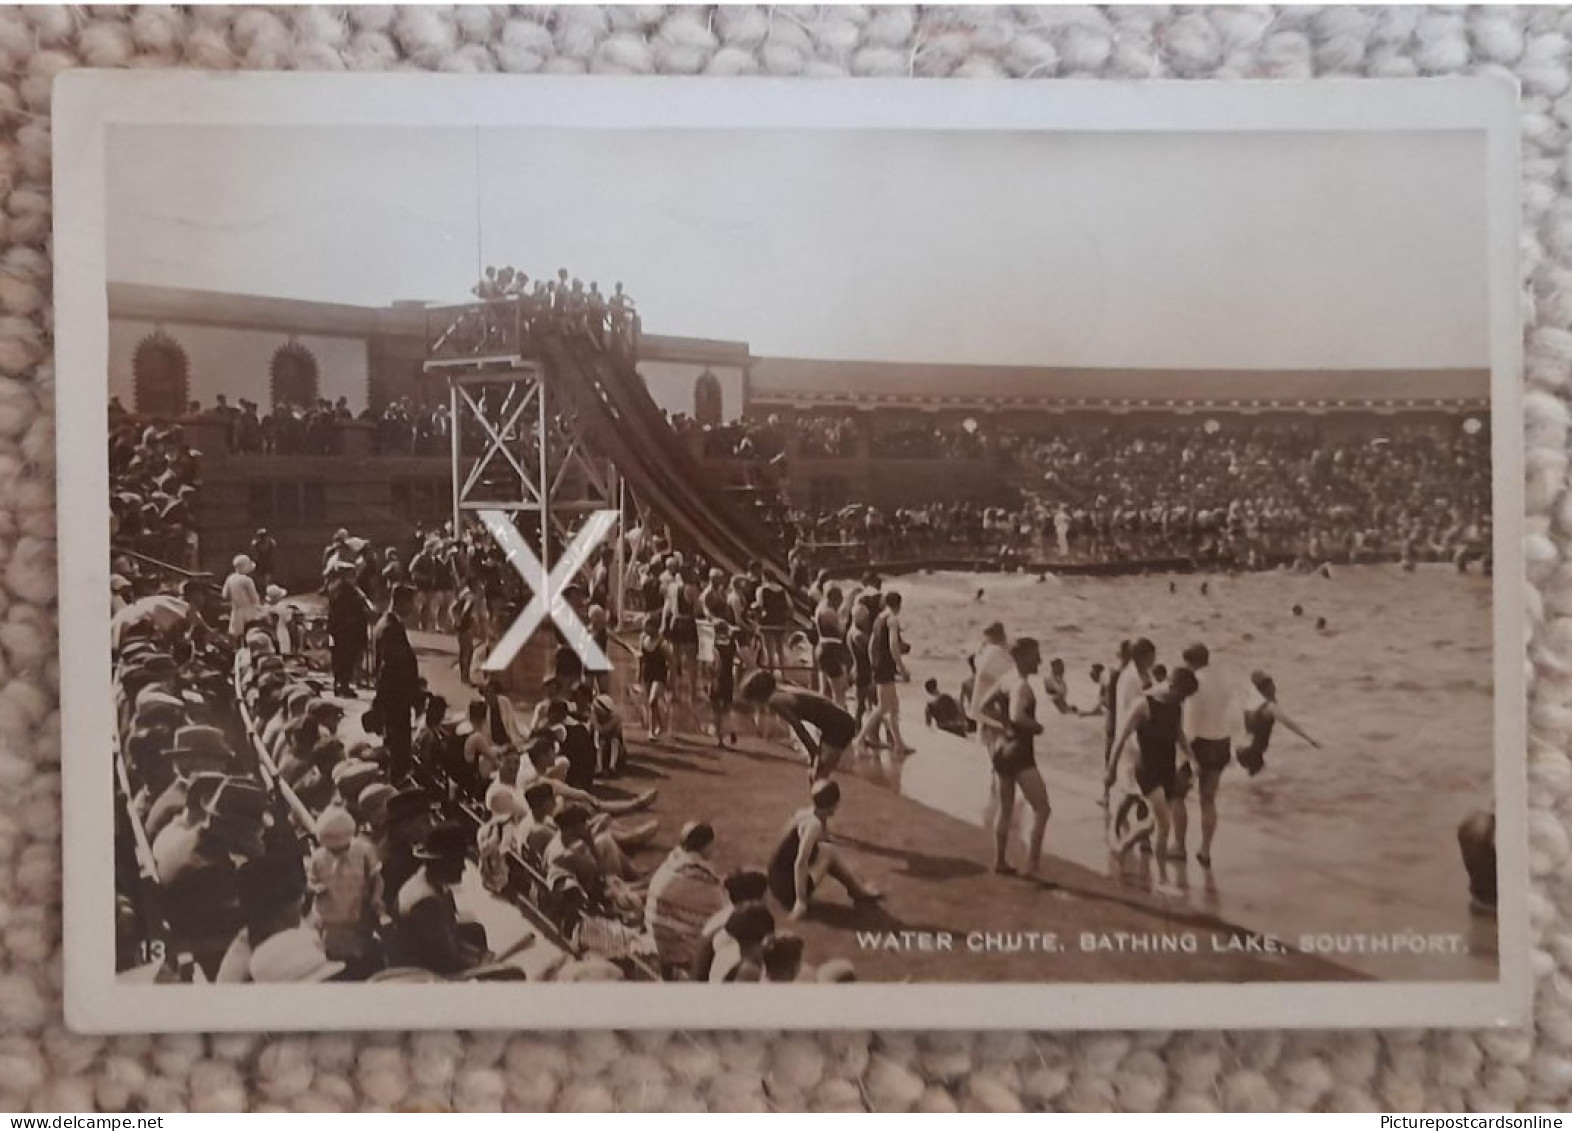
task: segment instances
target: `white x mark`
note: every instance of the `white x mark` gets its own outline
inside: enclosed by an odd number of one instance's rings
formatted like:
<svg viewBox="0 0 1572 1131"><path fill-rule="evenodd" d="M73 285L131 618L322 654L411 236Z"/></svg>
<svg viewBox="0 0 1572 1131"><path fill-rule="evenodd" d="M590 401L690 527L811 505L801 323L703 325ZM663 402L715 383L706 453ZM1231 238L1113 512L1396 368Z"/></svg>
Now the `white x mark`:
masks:
<svg viewBox="0 0 1572 1131"><path fill-rule="evenodd" d="M594 511L548 574L505 513L497 511L480 511L479 516L517 573L533 591L531 600L482 665L484 671L495 673L506 669L543 621L550 617L588 671L602 672L611 670L611 663L562 594L564 589L620 518L617 510Z"/></svg>

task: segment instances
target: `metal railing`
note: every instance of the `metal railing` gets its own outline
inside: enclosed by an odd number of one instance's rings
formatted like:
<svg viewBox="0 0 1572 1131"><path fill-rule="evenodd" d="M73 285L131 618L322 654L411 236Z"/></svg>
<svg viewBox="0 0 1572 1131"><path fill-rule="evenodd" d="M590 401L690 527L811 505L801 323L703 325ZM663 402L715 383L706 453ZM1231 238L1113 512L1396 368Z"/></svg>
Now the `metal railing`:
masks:
<svg viewBox="0 0 1572 1131"><path fill-rule="evenodd" d="M425 333L427 366L538 357L540 338L549 334L589 338L604 349L628 359L636 358L642 331L639 316L629 309L615 309L608 305L593 309L585 302L570 310L550 309L532 295L426 309Z"/></svg>
<svg viewBox="0 0 1572 1131"><path fill-rule="evenodd" d="M543 862L530 859L516 850L508 854L509 882L499 896L512 904L548 944L575 958L583 958L591 952L577 940L574 924L565 922L565 904L553 891ZM293 822L307 840L315 842L315 816L283 778L260 736L260 731L245 701L241 663L238 654L234 671L236 701L243 725L256 753L265 788L281 798ZM439 766L429 765L417 758L412 761L417 782L437 803L446 819L457 821L474 832L491 816L479 799L470 796ZM633 980L660 980L659 972L637 957L618 960Z"/></svg>

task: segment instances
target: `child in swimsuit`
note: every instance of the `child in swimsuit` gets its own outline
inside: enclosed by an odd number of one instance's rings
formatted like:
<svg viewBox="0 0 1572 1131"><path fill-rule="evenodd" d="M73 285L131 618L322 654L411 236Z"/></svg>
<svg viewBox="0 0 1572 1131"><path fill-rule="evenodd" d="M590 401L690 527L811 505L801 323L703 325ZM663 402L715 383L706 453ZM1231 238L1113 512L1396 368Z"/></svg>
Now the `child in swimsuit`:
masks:
<svg viewBox="0 0 1572 1131"><path fill-rule="evenodd" d="M638 665L638 682L645 690L648 715L649 739L654 740L660 737L668 722L668 686L670 675L670 646L659 634L659 616L652 614L646 618L645 631L639 642Z"/></svg>

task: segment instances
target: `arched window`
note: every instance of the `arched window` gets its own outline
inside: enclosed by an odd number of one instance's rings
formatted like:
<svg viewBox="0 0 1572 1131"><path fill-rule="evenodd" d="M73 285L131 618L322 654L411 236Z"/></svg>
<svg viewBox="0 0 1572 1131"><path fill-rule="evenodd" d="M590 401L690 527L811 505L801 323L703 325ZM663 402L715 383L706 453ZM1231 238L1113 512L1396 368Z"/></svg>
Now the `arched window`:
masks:
<svg viewBox="0 0 1572 1131"><path fill-rule="evenodd" d="M723 412L722 392L719 379L707 368L696 380L694 392L694 418L702 426L716 426L721 423Z"/></svg>
<svg viewBox="0 0 1572 1131"><path fill-rule="evenodd" d="M299 407L314 406L318 398L319 375L317 361L309 349L296 342L289 342L274 353L270 368L272 404L275 408L285 403Z"/></svg>
<svg viewBox="0 0 1572 1131"><path fill-rule="evenodd" d="M190 375L187 354L177 341L159 329L141 341L133 354L132 365L135 410L140 415L170 419L177 418L185 413L188 403Z"/></svg>

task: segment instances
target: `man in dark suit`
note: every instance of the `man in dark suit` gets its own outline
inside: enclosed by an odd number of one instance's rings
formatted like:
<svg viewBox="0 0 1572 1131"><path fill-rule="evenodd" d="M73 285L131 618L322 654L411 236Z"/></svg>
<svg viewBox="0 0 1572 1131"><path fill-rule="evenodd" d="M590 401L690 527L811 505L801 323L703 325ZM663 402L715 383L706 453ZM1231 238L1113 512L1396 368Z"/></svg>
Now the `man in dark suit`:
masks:
<svg viewBox="0 0 1572 1131"><path fill-rule="evenodd" d="M413 609L415 591L407 585L396 585L393 590L389 608L376 626L374 648L376 670L375 683L376 705L381 716L384 741L390 757L390 777L395 784L404 781L411 772L412 717L421 696L421 679L416 655L408 639L405 624Z"/></svg>
<svg viewBox="0 0 1572 1131"><path fill-rule="evenodd" d="M355 698L354 683L367 647L369 621L373 610L369 600L353 582L354 566L339 561L332 570L327 588L327 621L335 694L348 698Z"/></svg>

